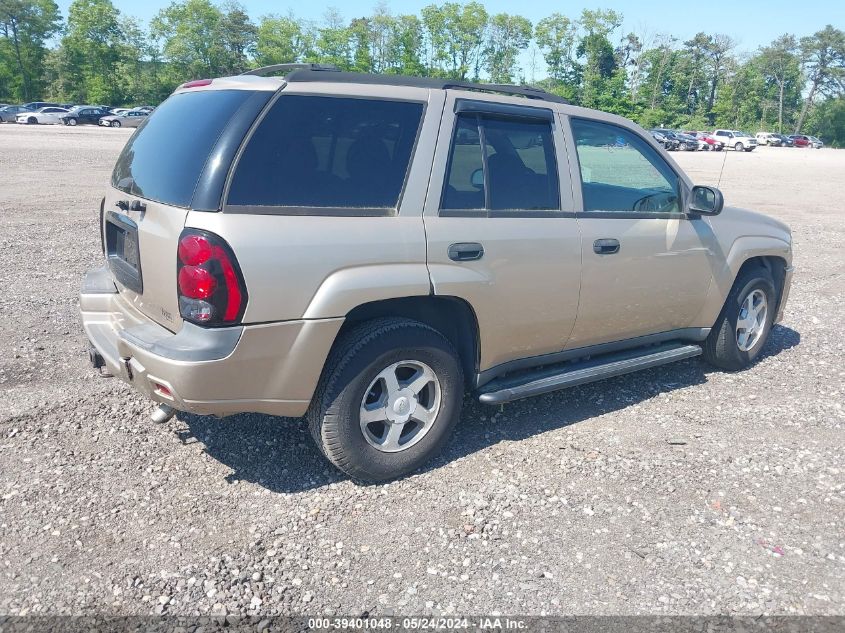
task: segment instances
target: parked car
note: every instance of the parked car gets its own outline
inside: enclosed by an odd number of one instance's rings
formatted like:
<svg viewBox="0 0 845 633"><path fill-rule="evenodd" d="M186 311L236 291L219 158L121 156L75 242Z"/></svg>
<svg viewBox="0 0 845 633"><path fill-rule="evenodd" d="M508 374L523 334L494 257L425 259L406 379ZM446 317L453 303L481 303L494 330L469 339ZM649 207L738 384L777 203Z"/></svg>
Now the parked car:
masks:
<svg viewBox="0 0 845 633"><path fill-rule="evenodd" d="M650 130L649 132L656 141L668 151L675 151L678 147L679 143L675 138L670 138L662 133L655 130Z"/></svg>
<svg viewBox="0 0 845 633"><path fill-rule="evenodd" d="M783 134L778 133L774 133L770 135L779 139L781 147L793 147L794 145L793 141L790 137Z"/></svg>
<svg viewBox="0 0 845 633"><path fill-rule="evenodd" d="M148 112L139 110L127 110L121 114L105 116L99 120L99 125L103 126L107 126L115 128L126 127L133 128L137 127L150 116Z"/></svg>
<svg viewBox="0 0 845 633"><path fill-rule="evenodd" d="M809 139L812 147L816 149L819 149L823 148L824 144L821 140L814 136L808 136Z"/></svg>
<svg viewBox="0 0 845 633"><path fill-rule="evenodd" d="M61 115L66 114L68 110L58 107L43 107L35 111L28 111L17 114L16 118L16 122L20 124L57 124L61 123Z"/></svg>
<svg viewBox="0 0 845 633"><path fill-rule="evenodd" d="M145 111L149 113L155 110L155 107L146 105L147 106L139 106L133 109Z"/></svg>
<svg viewBox="0 0 845 633"><path fill-rule="evenodd" d="M737 151L741 151L752 152L757 146L757 139L749 134L738 130L725 130L721 129L714 131L714 136L724 143L725 148L730 147Z"/></svg>
<svg viewBox="0 0 845 633"><path fill-rule="evenodd" d="M662 128L655 128L654 130L677 142L677 149L684 151L697 151L699 146L698 140L673 130Z"/></svg>
<svg viewBox="0 0 845 633"><path fill-rule="evenodd" d="M110 114L113 115L118 115L128 111L132 109L133 108L118 107L116 108L111 108L110 110Z"/></svg>
<svg viewBox="0 0 845 633"><path fill-rule="evenodd" d="M51 102L37 101L22 104L25 108L31 111L35 111L45 107L61 107L61 104Z"/></svg>
<svg viewBox="0 0 845 633"><path fill-rule="evenodd" d="M99 124L100 119L109 115L109 112L97 106L88 106L83 105L76 106L66 114L61 116L60 119L63 124L70 126L82 125L83 124L95 125Z"/></svg>
<svg viewBox="0 0 845 633"><path fill-rule="evenodd" d="M689 131L684 133L698 140L699 144L699 149L714 151L721 151L725 145L722 142L706 132L698 131Z"/></svg>
<svg viewBox="0 0 845 633"><path fill-rule="evenodd" d="M790 135L789 137L793 142L794 146L803 148L806 147L811 147L812 144L808 136L804 135Z"/></svg>
<svg viewBox="0 0 845 633"><path fill-rule="evenodd" d="M778 134L770 133L760 132L756 134L756 137L758 145L781 146L783 142Z"/></svg>
<svg viewBox="0 0 845 633"><path fill-rule="evenodd" d="M8 105L0 109L0 122L7 123L12 123L16 122L18 113L30 112L28 109L20 105Z"/></svg>
<svg viewBox="0 0 845 633"><path fill-rule="evenodd" d="M307 418L310 432L325 457L355 480L380 481L402 476L425 464L446 442L460 415L466 390L489 406L699 355L716 367L737 371L754 363L785 307L792 277L792 241L789 227L765 215L724 206L722 193L710 186L696 186L645 130L618 115L571 106L559 97L533 88L461 84L445 79L352 74L316 67L273 78L278 65L249 75L184 83L129 140L120 154L99 212L105 265L86 274L79 304L94 368L120 378L161 405L154 418L163 422L176 410L222 415L250 411ZM561 150L570 137L575 156Z"/></svg>

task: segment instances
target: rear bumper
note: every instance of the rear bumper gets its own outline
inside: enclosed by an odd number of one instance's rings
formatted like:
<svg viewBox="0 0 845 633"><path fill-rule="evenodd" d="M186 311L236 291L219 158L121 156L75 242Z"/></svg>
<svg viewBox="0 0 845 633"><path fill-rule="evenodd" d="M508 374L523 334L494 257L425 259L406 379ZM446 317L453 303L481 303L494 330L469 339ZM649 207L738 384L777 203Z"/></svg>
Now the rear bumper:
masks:
<svg viewBox="0 0 845 633"><path fill-rule="evenodd" d="M80 298L83 327L92 345L102 358L106 370L157 402L169 405L179 410L202 414L224 415L243 412L257 412L275 415L298 417L306 412L327 356L344 319L304 320L211 329L184 323L179 332L173 333L142 315L121 298L106 267L88 272L85 278Z"/></svg>

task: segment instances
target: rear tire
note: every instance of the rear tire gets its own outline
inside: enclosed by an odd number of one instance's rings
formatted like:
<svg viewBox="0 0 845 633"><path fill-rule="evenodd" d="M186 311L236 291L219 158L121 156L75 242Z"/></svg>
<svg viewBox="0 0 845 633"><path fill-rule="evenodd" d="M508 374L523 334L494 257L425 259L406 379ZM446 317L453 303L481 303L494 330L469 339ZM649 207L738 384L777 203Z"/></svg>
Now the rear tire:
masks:
<svg viewBox="0 0 845 633"><path fill-rule="evenodd" d="M307 415L309 430L322 453L339 469L354 479L366 482L379 482L397 478L416 470L438 453L447 440L460 415L464 389L463 375L458 356L451 344L443 335L425 324L402 318L379 318L354 327L338 341L329 357ZM422 389L417 393L413 392L422 382ZM368 414L372 422L361 421Z"/></svg>
<svg viewBox="0 0 845 633"><path fill-rule="evenodd" d="M758 356L765 345L774 319L777 301L777 294L771 274L761 266L743 270L737 278L714 326L704 344L703 356L708 363L724 370L735 371L743 369L751 364ZM748 310L749 306L760 311L760 305L765 312L754 316L754 310Z"/></svg>

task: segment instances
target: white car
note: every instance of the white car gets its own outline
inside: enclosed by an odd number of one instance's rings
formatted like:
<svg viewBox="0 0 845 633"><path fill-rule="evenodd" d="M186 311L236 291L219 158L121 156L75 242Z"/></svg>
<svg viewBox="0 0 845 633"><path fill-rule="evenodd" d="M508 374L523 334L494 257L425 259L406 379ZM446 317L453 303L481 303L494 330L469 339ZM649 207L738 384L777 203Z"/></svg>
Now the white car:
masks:
<svg viewBox="0 0 845 633"><path fill-rule="evenodd" d="M44 107L35 111L18 114L15 121L20 124L61 124L60 116L69 112L67 109L59 107Z"/></svg>
<svg viewBox="0 0 845 633"><path fill-rule="evenodd" d="M754 150L758 144L756 137L744 132L737 130L729 130L719 129L714 131L713 136L718 140L724 143L725 148L730 147L737 151L744 151L749 152Z"/></svg>

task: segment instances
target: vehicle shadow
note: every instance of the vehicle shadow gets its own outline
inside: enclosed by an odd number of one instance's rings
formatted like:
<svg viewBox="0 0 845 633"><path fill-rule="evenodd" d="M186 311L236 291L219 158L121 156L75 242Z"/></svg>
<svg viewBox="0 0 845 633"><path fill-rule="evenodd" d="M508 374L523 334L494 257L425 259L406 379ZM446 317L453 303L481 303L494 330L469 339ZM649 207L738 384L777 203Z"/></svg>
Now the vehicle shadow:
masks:
<svg viewBox="0 0 845 633"><path fill-rule="evenodd" d="M660 394L707 382L708 373L716 371L699 358L695 358L506 405L502 416L495 416L500 408L481 405L473 398L467 396L455 434L442 453L420 471L429 471L505 440L516 441L626 408ZM186 426L176 432L183 442L200 441L208 454L233 470L226 480L254 482L274 492L285 493L304 491L347 479L345 475L327 463L311 440L304 420L256 414L240 414L223 419L180 413L177 418ZM760 359L774 356L800 343L800 333L778 324L772 331Z"/></svg>

